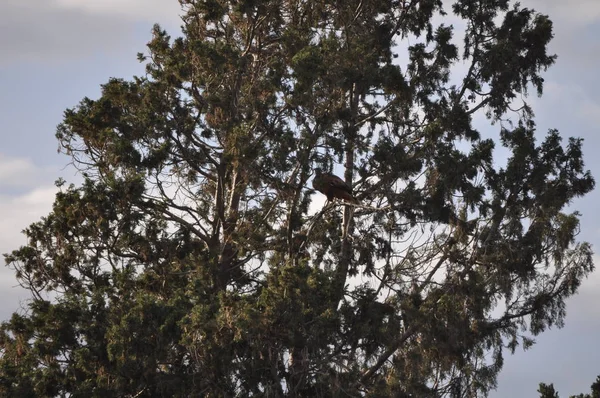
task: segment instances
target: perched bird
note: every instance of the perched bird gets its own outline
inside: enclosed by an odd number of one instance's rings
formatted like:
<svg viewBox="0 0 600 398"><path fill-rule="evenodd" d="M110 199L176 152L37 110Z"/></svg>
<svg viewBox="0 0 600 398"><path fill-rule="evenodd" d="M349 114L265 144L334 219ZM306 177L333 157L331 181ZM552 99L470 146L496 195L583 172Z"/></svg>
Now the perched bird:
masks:
<svg viewBox="0 0 600 398"><path fill-rule="evenodd" d="M353 204L359 204L359 201L352 195L352 188L342 179L332 174L322 172L321 168L315 168L315 176L313 180L313 188L326 195L328 200L332 202L334 198L337 198Z"/></svg>

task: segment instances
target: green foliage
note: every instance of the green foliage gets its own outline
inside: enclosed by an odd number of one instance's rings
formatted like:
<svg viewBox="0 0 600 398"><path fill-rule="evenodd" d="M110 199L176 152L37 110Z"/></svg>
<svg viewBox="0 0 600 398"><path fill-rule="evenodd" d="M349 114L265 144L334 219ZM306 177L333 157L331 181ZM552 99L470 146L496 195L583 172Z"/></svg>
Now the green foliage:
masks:
<svg viewBox="0 0 600 398"><path fill-rule="evenodd" d="M540 394L540 398L559 398L559 397L558 393L554 390L553 384L547 385L544 383L540 383L538 391Z"/></svg>
<svg viewBox="0 0 600 398"><path fill-rule="evenodd" d="M15 314L0 327L0 394L7 396L153 396L454 397L487 395L503 365L503 347L531 346L535 335L564 322L565 301L593 269L591 245L577 241L580 213L565 213L565 207L594 188L594 180L583 164L581 139L537 132L532 110L525 101L529 88L543 93L543 73L556 59L546 51L553 29L548 17L504 0L458 0L445 10L441 1L349 1L345 2L182 0L184 36L174 39L156 25L146 54L139 54L147 75L130 80L112 79L102 86L102 95L66 111L56 134L61 147L86 179L81 186L66 186L62 180L51 214L24 230L29 243L5 256L21 284L33 293L25 314ZM329 171L335 166L363 205L352 209L332 203L320 208L309 182L316 167ZM464 37L456 39L454 27L432 22L449 11L465 21ZM484 133L474 128L471 119L480 112L493 126ZM540 387L542 395L555 396L551 386ZM510 153L508 160L498 156L500 146Z"/></svg>
<svg viewBox="0 0 600 398"><path fill-rule="evenodd" d="M540 398L559 398L559 394L555 390L553 384L547 385L544 383L540 383L538 391L540 394ZM598 376L595 381L591 386L591 394L583 394L573 395L569 398L600 398L600 376Z"/></svg>

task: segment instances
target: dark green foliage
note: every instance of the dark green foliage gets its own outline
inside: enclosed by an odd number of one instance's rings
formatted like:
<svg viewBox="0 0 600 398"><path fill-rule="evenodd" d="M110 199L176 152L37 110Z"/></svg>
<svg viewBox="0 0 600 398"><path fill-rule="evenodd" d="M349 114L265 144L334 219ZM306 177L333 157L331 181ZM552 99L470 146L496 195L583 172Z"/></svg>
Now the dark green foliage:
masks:
<svg viewBox="0 0 600 398"><path fill-rule="evenodd" d="M85 97L77 107L67 110L56 134L61 147L86 179L82 186L62 186L50 215L26 229L28 244L5 256L21 283L33 293L26 314L15 314L0 327L0 394L5 396L294 397L469 397L485 395L494 387L503 362L502 347L531 346L533 337L554 325L563 326L566 300L593 269L591 245L576 240L580 214L563 212L568 204L592 190L595 182L583 165L581 139L563 140L557 131L537 132L531 108L523 101L530 87L542 94L542 73L556 58L546 52L553 31L548 17L503 0L459 0L444 10L441 1L183 1L183 37L172 39L156 25L146 54L138 54L148 73L131 81L111 78L96 101ZM309 188L316 167L342 175L363 207L309 207L319 195ZM451 11L467 23L461 46L451 25L433 25L434 17ZM471 120L479 111L490 119L491 131L479 132ZM509 149L509 159L497 156L497 146ZM468 68L461 76L457 67L463 60ZM407 42L407 54L396 52Z"/></svg>
<svg viewBox="0 0 600 398"><path fill-rule="evenodd" d="M553 386L553 384L547 385L544 383L540 383L538 390L540 394L540 398L559 398L558 394L555 390Z"/></svg>
<svg viewBox="0 0 600 398"><path fill-rule="evenodd" d="M544 383L540 383L538 391L540 394L540 398L559 398L559 394L555 390L553 384L547 385ZM600 376L598 376L595 381L591 386L591 394L583 394L573 395L569 398L600 398Z"/></svg>

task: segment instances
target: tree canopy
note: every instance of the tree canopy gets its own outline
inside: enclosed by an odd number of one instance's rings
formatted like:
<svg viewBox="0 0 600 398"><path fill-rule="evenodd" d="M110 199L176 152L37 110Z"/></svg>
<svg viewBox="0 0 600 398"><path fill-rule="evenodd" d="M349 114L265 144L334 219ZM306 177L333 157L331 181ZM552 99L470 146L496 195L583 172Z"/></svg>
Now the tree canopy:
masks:
<svg viewBox="0 0 600 398"><path fill-rule="evenodd" d="M114 78L103 85L99 99L86 98L66 112L56 134L61 149L85 179L81 185L67 185L62 179L51 213L25 230L28 243L5 257L31 295L26 312L16 313L0 327L0 393L6 396L239 397L465 397L484 396L494 387L503 363L503 348L530 347L536 334L563 324L566 300L593 269L591 245L577 240L580 213L565 210L571 202L594 189L594 179L584 167L581 138L563 139L559 131L538 132L527 93L543 94L543 72L556 61L546 48L553 36L550 18L508 0L348 0L344 1L270 0L182 0L182 36L174 38L155 25L146 52L138 55L147 72L130 80ZM362 205L326 204L310 183L316 168L342 176ZM475 116L488 123L483 130L475 127Z"/></svg>
<svg viewBox="0 0 600 398"><path fill-rule="evenodd" d="M538 391L540 394L540 398L559 398L558 394L554 388L553 384L548 385L544 383L540 383L539 386ZM600 398L600 376L598 376L595 381L591 386L591 394L583 394L573 395L569 398Z"/></svg>

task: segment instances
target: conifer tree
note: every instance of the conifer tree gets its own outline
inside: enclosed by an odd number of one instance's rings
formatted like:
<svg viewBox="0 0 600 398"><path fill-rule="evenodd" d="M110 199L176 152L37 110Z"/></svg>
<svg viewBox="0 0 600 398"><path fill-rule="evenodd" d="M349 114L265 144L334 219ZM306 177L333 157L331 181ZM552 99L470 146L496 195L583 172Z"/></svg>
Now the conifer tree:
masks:
<svg viewBox="0 0 600 398"><path fill-rule="evenodd" d="M544 383L540 383L539 386L538 391L540 394L540 398L560 398L558 393L554 388L553 384L548 385ZM600 376L597 376L596 380L591 386L591 394L583 394L573 395L569 398L600 398Z"/></svg>
<svg viewBox="0 0 600 398"><path fill-rule="evenodd" d="M182 0L182 36L175 38L156 25L146 53L138 54L147 74L128 81L116 77L104 84L99 99L84 98L76 107L67 110L56 134L61 149L86 179L79 187L62 182L51 213L25 230L29 243L5 256L21 284L32 292L27 313L16 313L0 327L0 393L5 396L266 397L474 397L490 392L503 365L503 347L530 346L538 333L563 324L566 300L593 269L591 245L577 241L580 213L564 211L567 204L593 190L594 180L583 164L581 138L563 139L559 131L538 132L527 93L543 94L543 73L556 59L546 51L553 34L550 18L508 0L423 0L351 0L334 2L299 0ZM336 172L351 186L360 206L321 202L310 184L315 168ZM459 35L444 18L452 14L466 26ZM487 118L490 127L481 132L472 124L475 114Z"/></svg>

